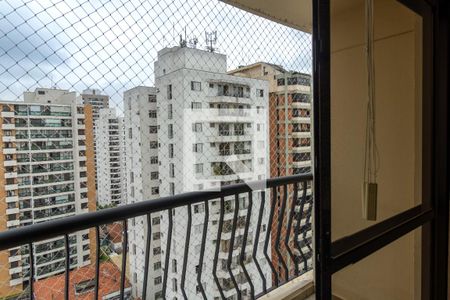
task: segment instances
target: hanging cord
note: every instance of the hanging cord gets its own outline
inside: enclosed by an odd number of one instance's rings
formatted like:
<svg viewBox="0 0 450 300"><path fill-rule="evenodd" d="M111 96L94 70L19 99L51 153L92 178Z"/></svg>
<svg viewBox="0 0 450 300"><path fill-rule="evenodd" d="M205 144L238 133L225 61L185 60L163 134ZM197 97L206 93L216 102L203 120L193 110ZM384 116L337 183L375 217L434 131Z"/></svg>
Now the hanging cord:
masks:
<svg viewBox="0 0 450 300"><path fill-rule="evenodd" d="M376 141L376 120L375 109L376 111L375 102L375 75L374 52L374 41L373 0L366 0L365 12L366 28L366 51L368 98L367 106L366 125L365 147L364 170L364 182L371 183L376 182L379 165L379 159Z"/></svg>

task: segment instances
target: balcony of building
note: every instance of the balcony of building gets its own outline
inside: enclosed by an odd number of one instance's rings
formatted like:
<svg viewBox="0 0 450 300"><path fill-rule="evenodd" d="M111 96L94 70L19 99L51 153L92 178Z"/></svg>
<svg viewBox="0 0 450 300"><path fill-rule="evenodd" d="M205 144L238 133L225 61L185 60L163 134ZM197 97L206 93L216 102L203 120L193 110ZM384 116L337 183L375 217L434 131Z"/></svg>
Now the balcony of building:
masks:
<svg viewBox="0 0 450 300"><path fill-rule="evenodd" d="M165 239L172 234L172 214L182 215L188 212L184 249L191 247L198 249L198 253L187 253L179 264L179 272L183 276L191 273L186 264L197 265L196 275L200 284L193 287L183 278L175 291L185 292L193 288L200 296L204 292L203 279L212 277L218 295L229 297L239 294L242 299L252 299L257 296L267 297L276 286L281 286L297 277L303 280L310 278L312 248L311 231L311 193L305 189L311 184L312 175L298 175L289 177L271 179L264 181L231 185L224 187L219 191L214 190L181 194L153 201L146 201L76 216L69 216L76 210L71 202L56 206L54 202L42 202L45 206L30 215L39 225L31 225L12 231L3 232L0 237L14 233L17 239L1 245L9 249L19 246L26 254L26 244L20 238L21 234L33 236L33 251L29 259L40 262L36 266L32 264L31 272L37 280L31 287L31 291L42 284L40 280L59 273L65 268L70 270L75 256L66 253L74 253L75 240L69 237L74 233L87 229L99 231L103 224L122 223L122 230L118 233L123 236L123 249L122 264L126 264L126 251L133 251L126 246L129 233L126 229L135 217L142 216L149 221L154 216L160 216L164 225L160 227L159 221L143 223L148 231L146 253L152 250L152 229L161 228L161 238ZM175 268L167 263L173 261L172 247L170 241L162 250L163 256L160 262L165 266L163 274ZM282 223L288 227L277 233L284 238L271 242L271 226ZM291 266L272 273L267 273L268 266L279 260L283 260ZM162 297L172 289L171 284L162 278ZM119 282L128 281L123 268L118 277ZM272 257L276 251L286 251L290 253L277 258ZM122 285L118 294L123 295L127 294L127 289ZM100 257L96 256L94 266L101 267ZM218 240L212 247L206 241L213 238ZM270 199L277 199L276 194L283 195L277 204ZM98 253L101 242L97 237L96 245ZM148 270L150 263L147 259L143 267ZM102 273L93 276L101 281ZM46 242L42 243L41 234L45 235ZM250 188L252 185L259 186L257 190ZM94 284L94 291L98 291L99 287ZM197 222L205 217L207 222ZM62 237L60 230L66 232ZM65 271L66 276L72 271ZM264 211L270 212L266 217ZM313 290L307 289L309 295ZM47 220L49 215L54 216Z"/></svg>

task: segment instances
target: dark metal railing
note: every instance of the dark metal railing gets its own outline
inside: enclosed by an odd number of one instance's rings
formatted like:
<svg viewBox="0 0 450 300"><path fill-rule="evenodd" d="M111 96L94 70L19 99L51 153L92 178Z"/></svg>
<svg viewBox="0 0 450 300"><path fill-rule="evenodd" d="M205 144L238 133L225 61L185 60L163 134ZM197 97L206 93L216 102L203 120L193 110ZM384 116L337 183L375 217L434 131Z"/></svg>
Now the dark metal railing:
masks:
<svg viewBox="0 0 450 300"><path fill-rule="evenodd" d="M127 257L129 240L128 221L136 217L146 217L145 255L143 259L144 274L142 283L142 292L134 297L144 299L151 299L148 290L153 228L151 214L160 213L168 216L166 227L160 226L166 239L163 247L162 270L162 298L168 297L168 278L170 258L173 253L172 236L174 232L174 213L176 209L184 209L187 213L186 227L182 230L185 235L180 287L173 289L177 295L186 299L196 291L188 290L188 260L193 260L195 256L189 249L192 247L193 205L203 203L204 209L200 214L202 230L200 249L198 253L198 270L195 276L197 297L207 299L218 297L226 300L233 292L237 299L257 298L263 295L311 269L312 246L311 241L307 236L311 231L312 189L312 174L289 176L247 183L236 184L222 187L220 191L211 190L186 193L73 216L9 230L0 233L0 251L22 246L33 248L34 243L53 238L63 237L65 248L65 267L64 298L69 299L70 277L70 254L69 235L81 230L94 229L95 235L95 280L94 299L99 299L101 230L104 225L119 222L122 226L122 252L120 286L120 299L125 299ZM28 290L31 300L35 291L33 287L35 255L31 249L29 256L31 278ZM230 212L231 230L228 234L224 229L225 216ZM210 255L205 254L210 235L215 241ZM220 259L226 258L226 268L219 267L221 274L218 273L219 254L224 253ZM248 198L247 207L243 210L240 195ZM234 208L225 208L225 200L234 200ZM218 211L211 212L210 207L213 201L219 204ZM205 278L211 278L208 292L204 284ZM205 264L212 266L211 273L206 272ZM213 214L218 214L218 221L211 221ZM214 295L209 291L214 284ZM224 250L222 241L228 245ZM225 240L224 235L232 235Z"/></svg>

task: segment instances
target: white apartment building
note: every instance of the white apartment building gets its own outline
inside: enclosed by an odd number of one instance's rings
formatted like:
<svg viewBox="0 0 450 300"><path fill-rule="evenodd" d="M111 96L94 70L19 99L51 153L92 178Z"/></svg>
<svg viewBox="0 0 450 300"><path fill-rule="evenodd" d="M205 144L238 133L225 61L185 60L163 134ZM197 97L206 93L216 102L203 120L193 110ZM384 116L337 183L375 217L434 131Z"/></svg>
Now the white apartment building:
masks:
<svg viewBox="0 0 450 300"><path fill-rule="evenodd" d="M271 177L289 176L295 174L311 173L312 167L312 130L311 126L312 106L312 94L311 75L299 72L289 71L280 66L263 62L260 62L241 67L227 73L233 75L267 80L269 84L269 113L270 117L269 125L271 134L270 139L271 155L270 159L271 171ZM302 251L304 255L299 261L301 270L305 269L304 259L306 261L307 269L311 269L313 265L312 236L311 216L312 210L312 204L307 204L303 206L304 215L300 242L303 246ZM280 250L286 261L289 261L287 251ZM272 232L276 234L277 224L273 223ZM308 190L307 197L312 199L312 190ZM276 269L279 265L278 258L274 262Z"/></svg>
<svg viewBox="0 0 450 300"><path fill-rule="evenodd" d="M97 154L98 150L96 144L97 139L95 135L96 130L95 129L95 125L100 115L99 113L101 109L109 108L109 96L102 94L100 90L96 89L85 89L77 98L77 102L81 104L88 105L92 106L92 113L94 125L94 157L96 167L97 165ZM96 189L98 189L98 179L96 174L95 182L96 180Z"/></svg>
<svg viewBox="0 0 450 300"><path fill-rule="evenodd" d="M105 108L109 108L109 96L107 95L103 95L100 90L96 89L85 89L78 97L78 102L85 105L91 105L92 107L94 123L99 118L100 114L100 110Z"/></svg>
<svg viewBox="0 0 450 300"><path fill-rule="evenodd" d="M126 183L126 203L132 203L159 198L159 162L158 158L157 115L156 88L152 87L139 86L124 92L124 113L125 145ZM132 284L133 295L137 297L142 295L143 282L144 278L145 245L147 237L147 222L144 216L130 220L129 225L129 261L132 272L130 280ZM161 293L161 257L160 230L159 226L160 220L159 215L152 215L152 233L147 291L148 299L158 298Z"/></svg>
<svg viewBox="0 0 450 300"><path fill-rule="evenodd" d="M268 156L268 135L267 116L269 86L267 81L249 78L243 78L226 74L227 67L225 55L186 47L174 47L161 50L155 63L155 84L157 89L159 161L160 196L167 196L195 190L218 189L222 186L249 180L264 179L269 175ZM226 267L231 236L231 223L235 206L235 197L225 197L224 227L220 241L216 241L219 215L219 201L212 201L209 205L209 219L204 254L209 260L214 257L217 243L220 243L217 275L227 299L237 299L237 295ZM185 286L186 296L190 299L202 298L201 288L197 283L197 275L201 267L203 275L202 284L205 294L212 299L220 296L212 275L212 264L198 265L201 247L201 239L204 227L205 207L203 203L192 206L192 227L188 251L187 270ZM168 219L167 211L162 214L161 228L162 262L169 255L168 262L167 299L184 298L180 287L183 261L185 254L185 243L188 214L186 206L173 211L173 225L170 255L165 250L167 245ZM253 278L256 293L262 291L262 284L251 255L254 243L254 236L259 206L261 202L259 193L253 193L253 206L245 258L246 267ZM238 260L241 248L238 247L232 251L232 272L244 295L250 292L248 284ZM241 194L239 198L238 226L234 236L236 245L242 241L247 210L248 195ZM262 247L258 248L257 257L267 278L271 278L271 270L263 258ZM269 209L265 210L263 224L267 223ZM141 131L145 132L153 128L141 127ZM262 242L267 227L260 237ZM272 283L268 280L268 287Z"/></svg>
<svg viewBox="0 0 450 300"><path fill-rule="evenodd" d="M123 117L117 117L115 109L111 108L109 109L100 109L98 119L94 122L97 150L96 156L97 162L96 166L97 174L97 199L98 203L101 207L112 206L116 206L124 203L124 195L122 195L124 189L123 185L124 165L124 154L123 150L124 142L123 140L124 136L123 129L124 131Z"/></svg>
<svg viewBox="0 0 450 300"><path fill-rule="evenodd" d="M83 213L95 209L95 195L92 129L92 111L90 107L76 103L75 93L64 90L39 88L32 92L24 92L24 102L0 102L1 110L1 131L0 180L6 184L0 186L0 193L5 210L1 212L4 217L0 222L1 231ZM0 258L2 278L9 278L9 287L3 286L0 290L0 296L16 293L27 286L29 279L28 248L24 246L11 249L7 255ZM64 271L65 266L64 241L61 237L34 244L34 259L35 279L39 280ZM91 243L88 229L70 235L71 253L70 264L72 268L84 266L90 263L90 253L95 250L95 244Z"/></svg>

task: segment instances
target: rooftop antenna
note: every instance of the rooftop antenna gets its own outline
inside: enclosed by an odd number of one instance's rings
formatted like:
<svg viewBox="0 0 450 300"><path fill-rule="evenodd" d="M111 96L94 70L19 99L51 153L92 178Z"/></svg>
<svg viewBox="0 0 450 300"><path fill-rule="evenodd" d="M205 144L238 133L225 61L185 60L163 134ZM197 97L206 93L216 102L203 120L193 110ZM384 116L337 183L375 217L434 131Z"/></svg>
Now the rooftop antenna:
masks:
<svg viewBox="0 0 450 300"><path fill-rule="evenodd" d="M49 76L50 82L50 86L52 89L56 89L56 85L53 79L53 76L50 72Z"/></svg>
<svg viewBox="0 0 450 300"><path fill-rule="evenodd" d="M211 32L205 32L206 49L210 52L214 52L216 49L214 48L217 42L217 31L213 31Z"/></svg>
<svg viewBox="0 0 450 300"><path fill-rule="evenodd" d="M189 42L188 43L190 47L196 49L196 48L198 41L197 37L192 37L194 38L189 39Z"/></svg>
<svg viewBox="0 0 450 300"><path fill-rule="evenodd" d="M187 46L187 40L185 39L187 39L186 35L187 37L186 26L184 29L184 40L182 34L179 35L180 39L180 47L183 48Z"/></svg>

